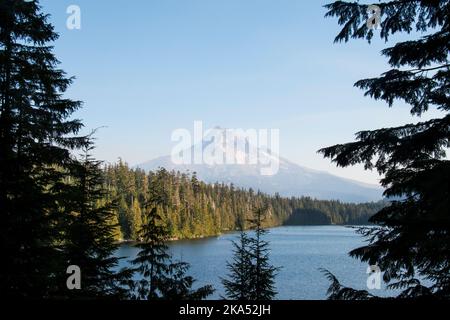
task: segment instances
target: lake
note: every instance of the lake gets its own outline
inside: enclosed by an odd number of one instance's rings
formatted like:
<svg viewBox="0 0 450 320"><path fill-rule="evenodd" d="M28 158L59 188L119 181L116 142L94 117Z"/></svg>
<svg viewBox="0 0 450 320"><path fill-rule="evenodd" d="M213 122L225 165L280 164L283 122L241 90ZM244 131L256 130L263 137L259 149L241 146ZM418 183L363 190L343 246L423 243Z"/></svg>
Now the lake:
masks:
<svg viewBox="0 0 450 320"><path fill-rule="evenodd" d="M326 293L330 283L320 271L319 268L324 268L336 275L343 285L350 286L354 288L367 290L367 265L349 257L348 252L364 244L364 240L356 233L354 229L340 226L285 226L271 229L265 239L270 241L271 251L271 261L273 265L282 267L276 278L277 299L288 300L321 300L326 299ZM197 279L196 286L211 284L217 290L211 299L219 299L225 293L219 277L227 276L226 262L232 259L232 241L238 238L237 232L207 239L178 241L170 243L170 249L175 259L181 259L191 264L190 275ZM126 244L119 247L118 256L134 258L138 249ZM386 290L369 291L377 295L386 295ZM122 266L126 265L127 261L122 261Z"/></svg>

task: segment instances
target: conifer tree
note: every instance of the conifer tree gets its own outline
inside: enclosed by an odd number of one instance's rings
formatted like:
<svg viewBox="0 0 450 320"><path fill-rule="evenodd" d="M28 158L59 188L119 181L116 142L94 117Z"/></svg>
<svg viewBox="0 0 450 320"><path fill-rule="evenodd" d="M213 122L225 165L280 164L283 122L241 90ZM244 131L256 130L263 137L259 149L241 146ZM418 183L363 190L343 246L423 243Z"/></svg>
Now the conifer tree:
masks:
<svg viewBox="0 0 450 320"><path fill-rule="evenodd" d="M387 42L393 34L419 32L412 40L399 42L383 50L381 54L387 58L391 69L378 77L357 81L356 87L364 89L366 96L386 102L390 108L399 100L411 106L411 115L420 116L430 110L439 110L442 116L426 121L419 121L401 126L357 133L357 141L325 148L320 152L341 167L362 164L368 169L376 169L383 177L381 182L385 189L385 196L392 199L391 204L374 215L370 220L378 227L361 229L360 232L371 241L367 245L352 251L350 255L372 265L378 265L384 274L384 280L391 288L400 290L399 298L414 298L424 296L450 298L450 187L450 162L446 156L446 152L450 146L450 94L450 66L449 62L450 42L450 0L400 0L376 3L382 13L379 31L369 29L367 23L370 13L367 5L338 1L327 5L327 17L337 17L342 29L334 41L338 42L361 38L370 41L376 31ZM341 286L331 274L327 275L333 280L332 297L350 299L370 296Z"/></svg>
<svg viewBox="0 0 450 320"><path fill-rule="evenodd" d="M209 184L193 179L190 175L177 172L169 172L163 169L153 172L146 173L139 169L132 169L125 163L120 162L106 167L105 174L109 192L111 197L119 199L119 205L116 211L116 218L119 222L121 231L125 240L139 240L138 231L142 223L140 217L145 210L145 206L153 190L161 188L167 196L166 203L158 206L158 212L163 222L169 230L172 237L178 239L217 235L224 231L239 230L241 225L246 223L246 217L252 215L253 207L262 202L268 202L273 209L272 214L264 222L264 226L270 227L285 224L292 225L337 224L346 224L363 225L368 223L368 218L380 209L385 206L385 202L355 204L312 199L308 197L294 198L287 198L252 192L225 184Z"/></svg>
<svg viewBox="0 0 450 320"><path fill-rule="evenodd" d="M134 290L136 299L147 300L180 300L203 299L212 294L214 290L208 285L195 290L190 289L195 281L192 277L186 275L189 268L189 264L184 262L173 262L167 243L170 239L171 235L158 211L162 207L167 206L168 200L168 195L164 186L167 173L163 168L157 174L151 185L149 198L140 235L141 242L137 246L140 250L136 257L131 263L136 266L135 270L139 275L141 280L137 280Z"/></svg>
<svg viewBox="0 0 450 320"><path fill-rule="evenodd" d="M132 232L131 236L133 240L138 238L138 234L142 224L142 214L140 205L139 200L135 197L133 197L132 204L132 211L133 219L132 217L133 225Z"/></svg>
<svg viewBox="0 0 450 320"><path fill-rule="evenodd" d="M161 297L160 289L165 280L166 276L169 271L170 256L168 252L168 247L166 243L170 237L166 229L162 224L161 218L158 213L155 205L151 208L149 208L144 218L145 219L140 233L141 242L137 246L140 250L136 257L132 262L141 278L136 284L136 298L142 300L155 300Z"/></svg>
<svg viewBox="0 0 450 320"><path fill-rule="evenodd" d="M161 299L161 288L169 271L170 258L169 249L167 243L170 239L170 235L157 209L167 204L167 194L164 189L164 183L163 179L155 179L151 184L149 191L149 199L145 209L141 228L139 231L139 242L137 246L140 250L136 258L130 262L137 267L135 270L139 274L140 278L136 283L135 289L136 293L135 298L142 300L152 300Z"/></svg>
<svg viewBox="0 0 450 320"><path fill-rule="evenodd" d="M252 275L252 263L251 254L249 251L249 246L250 240L247 234L242 230L241 230L239 242L235 241L232 242L234 250L233 253L233 261L227 263L227 268L229 272L228 278L222 279L222 282L225 288L226 298L232 300L245 301L250 300L251 296L250 292L251 288L250 286Z"/></svg>
<svg viewBox="0 0 450 320"><path fill-rule="evenodd" d="M0 247L3 257L0 267L0 293L9 297L36 298L49 297L50 292L57 286L54 275L64 273L66 268L61 265L62 256L55 246L58 239L58 209L56 199L58 191L55 187L64 177L64 169L70 161L70 150L86 145L84 139L75 137L83 125L81 121L70 119L71 114L81 106L80 102L63 98L64 93L72 81L63 71L57 68L59 63L53 54L50 44L58 38L53 28L47 21L49 17L41 12L37 1L0 0L0 220Z"/></svg>
<svg viewBox="0 0 450 320"><path fill-rule="evenodd" d="M275 297L277 293L274 286L274 280L279 269L280 268L275 267L270 264L269 253L270 253L269 242L262 238L269 232L263 228L263 222L269 209L266 204L265 206L255 208L253 218L249 220L250 224L254 230L254 236L250 238L249 244L249 248L253 262L250 286L250 300L271 300Z"/></svg>
<svg viewBox="0 0 450 320"><path fill-rule="evenodd" d="M262 227L264 219L268 210L268 206L257 207L254 208L253 216L249 221L250 226L254 231L254 236L249 236L241 230L240 243L233 242L234 250L234 255L233 262L227 264L230 273L227 279L223 279L222 282L225 287L227 298L234 300L272 300L277 294L274 287L274 280L279 269L271 265L269 259L270 248L269 243L262 238L269 232Z"/></svg>
<svg viewBox="0 0 450 320"><path fill-rule="evenodd" d="M92 158L90 152L94 148L91 141L88 146L84 148L84 154L80 160L75 159L70 167L71 184L67 196L64 201L66 216L63 222L65 227L64 232L63 249L66 259L66 265L75 265L79 267L82 275L81 282L81 290L66 291L68 297L85 299L100 298L127 298L125 287L131 279L132 272L128 269L117 271L119 259L115 254L119 246L115 240L115 226L111 223L114 218L114 209L118 205L113 201L104 201L107 196L104 181L104 177L101 167L102 163Z"/></svg>

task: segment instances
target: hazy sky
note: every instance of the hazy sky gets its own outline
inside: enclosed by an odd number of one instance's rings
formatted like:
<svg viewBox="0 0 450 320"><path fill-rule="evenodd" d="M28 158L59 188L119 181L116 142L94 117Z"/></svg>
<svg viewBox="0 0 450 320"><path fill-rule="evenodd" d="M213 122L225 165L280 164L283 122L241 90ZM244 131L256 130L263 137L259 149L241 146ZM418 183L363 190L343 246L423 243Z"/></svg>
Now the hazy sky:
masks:
<svg viewBox="0 0 450 320"><path fill-rule="evenodd" d="M85 103L83 110L75 115L84 120L87 130L104 126L97 135L98 141L97 158L108 161L115 161L120 157L133 165L170 153L172 147L171 134L177 128L193 129L194 120L202 120L206 127L219 126L229 128L280 129L280 152L282 156L301 165L369 183L377 183L377 175L359 168L338 168L315 152L322 147L352 141L357 131L403 124L419 120L410 116L408 107L399 103L389 110L385 104L364 97L363 92L352 86L358 79L377 76L388 68L384 58L378 53L386 45L377 37L371 45L359 40L344 44L333 44L333 40L339 29L335 19L324 19L326 1L302 0L90 0L42 0L43 10L51 15L51 21L61 36L55 44L55 50L64 70L76 79L68 95ZM66 29L67 7L74 4L81 8L81 30Z"/></svg>

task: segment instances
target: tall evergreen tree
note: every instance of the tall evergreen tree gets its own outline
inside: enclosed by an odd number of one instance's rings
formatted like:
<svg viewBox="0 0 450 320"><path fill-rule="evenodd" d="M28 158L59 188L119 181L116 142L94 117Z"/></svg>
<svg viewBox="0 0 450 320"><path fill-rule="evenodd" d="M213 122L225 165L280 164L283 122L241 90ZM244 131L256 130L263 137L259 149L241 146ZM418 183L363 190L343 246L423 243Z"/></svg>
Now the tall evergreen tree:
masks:
<svg viewBox="0 0 450 320"><path fill-rule="evenodd" d="M249 220L250 226L254 231L254 236L248 236L245 232L241 231L240 239L239 243L233 241L234 251L234 255L233 262L227 264L230 272L228 279L222 279L226 292L227 298L234 300L272 300L277 294L274 287L274 280L279 269L271 265L269 259L270 250L268 241L262 238L269 232L262 226L268 210L266 205L262 207L255 207L254 212L254 216Z"/></svg>
<svg viewBox="0 0 450 320"><path fill-rule="evenodd" d="M214 290L211 286L205 286L193 291L191 288L195 280L186 274L190 266L184 262L173 262L167 244L170 239L170 233L158 212L159 208L163 207L167 205L167 194L164 185L166 179L159 179L166 176L166 170L161 170L161 175L154 180L151 186L149 200L144 216L144 220L140 234L141 242L137 246L140 250L136 257L131 263L136 266L136 270L140 277L133 289L136 293L135 298L143 300L180 300L203 299L212 294Z"/></svg>
<svg viewBox="0 0 450 320"><path fill-rule="evenodd" d="M66 266L75 265L79 267L82 275L81 290L66 291L69 298L80 298L84 299L95 298L127 298L127 293L124 286L131 280L131 270L125 268L117 272L119 259L115 254L119 246L115 240L114 209L118 205L113 201L105 201L107 194L105 187L101 161L94 160L90 154L93 147L91 142L85 149L81 160L74 160L70 168L70 182L69 191L63 201L65 206L64 210L68 216L63 220L64 226L63 251L66 257Z"/></svg>
<svg viewBox="0 0 450 320"><path fill-rule="evenodd" d="M381 54L388 58L391 69L379 77L357 81L356 86L366 91L366 95L386 102L391 108L395 101L402 101L411 106L411 115L420 116L430 109L439 110L443 117L390 128L359 132L355 142L333 146L319 151L339 166L344 167L360 163L367 169L376 169L383 177L381 183L386 188L385 196L396 200L374 215L370 220L378 227L360 229L361 233L370 239L369 244L352 251L350 255L370 264L379 266L384 273L384 279L390 288L401 290L400 298L413 298L425 295L444 298L450 298L450 187L450 162L446 156L446 151L450 146L450 94L450 66L449 62L450 38L450 0L401 0L378 3L382 16L380 36L387 41L392 34L400 33L423 32L416 39L400 42L383 50ZM339 24L344 26L334 41L347 41L351 38L364 38L370 41L375 33L365 23L369 18L368 5L337 1L326 6L329 11L325 16L338 17ZM332 296L349 299L368 296L341 286L333 279ZM425 285L423 279L431 284Z"/></svg>
<svg viewBox="0 0 450 320"><path fill-rule="evenodd" d="M66 272L60 265L61 254L55 247L56 238L59 233L55 228L58 217L55 199L57 190L52 187L63 178L63 169L70 161L70 150L85 145L84 139L74 137L83 126L79 120L69 120L70 115L81 106L80 102L63 98L64 93L72 81L57 67L58 63L49 44L58 38L47 20L47 16L41 12L37 1L0 0L0 7L0 220L0 251L3 257L0 267L0 292L10 297L39 298L47 297L56 285L54 275Z"/></svg>
<svg viewBox="0 0 450 320"><path fill-rule="evenodd" d="M130 262L136 266L136 270L142 278L136 282L136 298L143 300L152 300L159 299L161 295L159 290L164 282L166 275L169 271L169 266L170 256L168 252L168 247L166 243L169 239L169 234L166 229L162 224L161 218L158 213L156 206L149 208L145 215L145 219L140 234L141 242L137 246L140 250L136 258Z"/></svg>
<svg viewBox="0 0 450 320"><path fill-rule="evenodd" d="M254 230L254 236L249 239L249 247L253 264L250 287L250 300L271 300L275 297L277 293L274 286L276 274L279 269L271 265L269 257L270 251L269 242L263 238L269 231L263 228L263 222L266 217L269 209L267 205L255 208L253 218L249 220L250 224Z"/></svg>
<svg viewBox="0 0 450 320"><path fill-rule="evenodd" d="M132 209L132 215L133 227L131 237L134 239L138 238L138 234L140 229L142 225L142 213L140 204L138 198L133 196L132 202L132 206L131 211Z"/></svg>
<svg viewBox="0 0 450 320"><path fill-rule="evenodd" d="M228 278L222 279L222 282L225 288L226 298L231 300L246 301L251 299L251 285L250 287L252 276L252 261L251 254L249 251L250 240L247 234L242 230L241 230L239 242L235 241L232 242L234 249L232 262L227 262L227 268L229 272Z"/></svg>

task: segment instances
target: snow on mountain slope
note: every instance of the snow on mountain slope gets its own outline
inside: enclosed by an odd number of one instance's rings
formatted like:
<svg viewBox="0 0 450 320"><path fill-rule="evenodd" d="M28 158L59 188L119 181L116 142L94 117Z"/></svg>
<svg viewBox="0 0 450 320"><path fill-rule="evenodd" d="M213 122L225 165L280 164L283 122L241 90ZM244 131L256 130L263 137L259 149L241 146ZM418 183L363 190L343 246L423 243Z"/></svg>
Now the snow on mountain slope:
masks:
<svg viewBox="0 0 450 320"><path fill-rule="evenodd" d="M208 183L222 182L227 184L232 183L237 187L250 188L270 194L278 193L282 196L294 197L307 196L319 199L339 200L347 202L358 202L377 201L382 199L382 191L381 187L335 176L326 172L318 171L306 168L277 156L278 171L273 175L261 175L262 163L250 164L249 159L252 155L251 151L255 152L265 165L274 158L274 154L268 149L255 146L250 146L247 140L240 141L231 146L225 144L223 139L212 139L206 136L202 142L200 150L205 151L213 142L215 148L221 152L225 158L229 156L235 158L237 163L245 164L219 164L209 165L204 163L198 164L180 164L174 163L171 156L160 157L141 164L136 167L146 170L154 170L162 167L170 171L191 172L196 172L199 179ZM192 146L189 153L193 155L196 146ZM237 139L246 139L244 136Z"/></svg>

